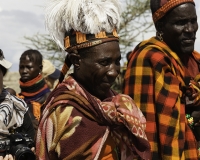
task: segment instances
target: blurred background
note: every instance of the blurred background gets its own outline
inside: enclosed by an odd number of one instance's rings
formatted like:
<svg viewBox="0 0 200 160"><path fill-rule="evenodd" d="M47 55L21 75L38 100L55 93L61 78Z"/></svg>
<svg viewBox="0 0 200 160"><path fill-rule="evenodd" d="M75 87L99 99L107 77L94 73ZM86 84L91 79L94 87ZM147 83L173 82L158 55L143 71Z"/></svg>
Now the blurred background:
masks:
<svg viewBox="0 0 200 160"><path fill-rule="evenodd" d="M51 40L46 29L45 30L44 10L45 4L47 0L0 0L0 47L3 51L6 58L13 63L13 65L9 72L14 73L14 78L11 74L11 77L7 76L5 81L11 82L10 78L12 78L13 83L18 83L18 73L19 58L22 53L29 48L37 49L43 54L44 58L50 59L59 69L64 59L63 58L66 53L61 52L59 48ZM122 55L122 59L121 64L123 73L123 67L126 62L126 54L133 49L138 42L144 39L149 38L155 34L155 29L154 29L151 17L151 13L149 9L149 0L121 0L122 6L121 24L120 28L118 32L120 36L120 44ZM197 33L197 38L196 42L195 49L200 52L200 29ZM200 0L195 0L197 12L197 15L200 15Z"/></svg>

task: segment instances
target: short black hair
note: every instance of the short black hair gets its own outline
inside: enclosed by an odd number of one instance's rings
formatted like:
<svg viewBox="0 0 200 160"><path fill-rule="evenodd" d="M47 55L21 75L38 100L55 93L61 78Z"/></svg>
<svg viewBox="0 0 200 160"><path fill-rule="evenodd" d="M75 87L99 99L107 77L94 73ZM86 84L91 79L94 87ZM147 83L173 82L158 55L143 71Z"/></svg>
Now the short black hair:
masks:
<svg viewBox="0 0 200 160"><path fill-rule="evenodd" d="M31 62L37 63L38 65L42 65L43 57L41 53L37 50L31 49L24 51L21 56L20 59L20 61L25 59L26 56L28 56Z"/></svg>

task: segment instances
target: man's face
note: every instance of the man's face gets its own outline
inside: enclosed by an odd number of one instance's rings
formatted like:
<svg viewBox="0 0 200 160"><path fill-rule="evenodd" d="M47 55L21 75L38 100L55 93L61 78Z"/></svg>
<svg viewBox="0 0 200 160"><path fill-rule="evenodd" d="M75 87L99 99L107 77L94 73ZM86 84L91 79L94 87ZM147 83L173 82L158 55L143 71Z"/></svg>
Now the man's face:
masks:
<svg viewBox="0 0 200 160"><path fill-rule="evenodd" d="M21 77L21 81L24 82L30 81L31 80L37 77L41 71L41 65L37 64L37 62L33 62L29 60L31 59L27 56L23 57L22 56L20 62L19 67L19 72Z"/></svg>
<svg viewBox="0 0 200 160"><path fill-rule="evenodd" d="M81 84L92 94L101 99L105 98L110 88L114 82L120 71L120 64L121 56L119 47L119 43L116 41L111 41L113 42L109 42L98 45L94 47L90 50L89 56L85 57L80 60L80 68L78 72L79 73L79 77L81 80Z"/></svg>
<svg viewBox="0 0 200 160"><path fill-rule="evenodd" d="M188 54L192 53L194 49L194 45L196 37L196 33L198 29L197 17L195 7L192 3L186 3L179 6L174 9L165 17L163 31L163 38L165 43L175 52L180 55Z"/></svg>

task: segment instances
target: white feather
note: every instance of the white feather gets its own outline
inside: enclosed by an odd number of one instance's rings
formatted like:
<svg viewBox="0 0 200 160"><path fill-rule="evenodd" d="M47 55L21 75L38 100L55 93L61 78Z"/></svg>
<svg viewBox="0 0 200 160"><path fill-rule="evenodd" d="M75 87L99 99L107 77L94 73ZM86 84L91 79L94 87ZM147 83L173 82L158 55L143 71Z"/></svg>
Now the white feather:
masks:
<svg viewBox="0 0 200 160"><path fill-rule="evenodd" d="M101 31L112 32L114 28L118 29L120 24L120 2L117 0L49 0L48 4L46 8L45 13L46 25L54 41L64 50L64 36L66 31L73 29L81 32L86 34L90 33L95 34Z"/></svg>

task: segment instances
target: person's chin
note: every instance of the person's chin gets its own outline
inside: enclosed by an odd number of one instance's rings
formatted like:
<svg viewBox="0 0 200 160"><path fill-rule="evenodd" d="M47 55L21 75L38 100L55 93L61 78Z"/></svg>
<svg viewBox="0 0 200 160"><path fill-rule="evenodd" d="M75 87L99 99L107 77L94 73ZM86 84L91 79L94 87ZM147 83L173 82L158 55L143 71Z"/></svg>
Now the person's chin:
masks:
<svg viewBox="0 0 200 160"><path fill-rule="evenodd" d="M192 46L187 46L189 47L185 47L182 49L182 53L185 54L189 55L192 54L193 50L194 52L194 47Z"/></svg>
<svg viewBox="0 0 200 160"><path fill-rule="evenodd" d="M22 77L19 79L23 82L25 82L29 81L29 77Z"/></svg>
<svg viewBox="0 0 200 160"><path fill-rule="evenodd" d="M181 47L182 53L187 54L191 54L194 50L194 46L195 40L191 40L185 41L187 40L183 41L182 40Z"/></svg>
<svg viewBox="0 0 200 160"><path fill-rule="evenodd" d="M102 88L100 87L95 90L99 92L95 92L98 94L95 94L99 97L97 98L106 98L106 95L107 97L109 90L110 92L110 87Z"/></svg>

